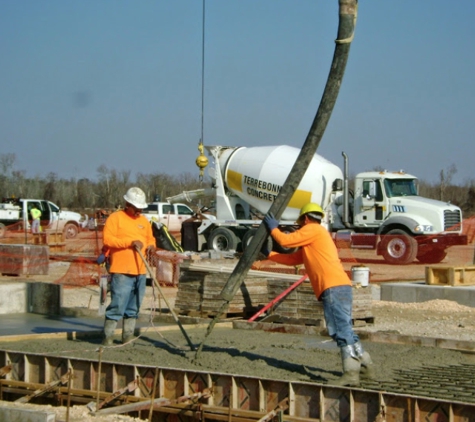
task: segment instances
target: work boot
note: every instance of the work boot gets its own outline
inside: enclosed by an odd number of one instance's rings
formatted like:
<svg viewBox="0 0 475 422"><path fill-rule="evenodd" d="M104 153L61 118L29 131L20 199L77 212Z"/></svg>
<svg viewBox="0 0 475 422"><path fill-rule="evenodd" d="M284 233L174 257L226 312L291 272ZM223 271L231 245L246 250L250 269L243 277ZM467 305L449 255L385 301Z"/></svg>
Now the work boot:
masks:
<svg viewBox="0 0 475 422"><path fill-rule="evenodd" d="M364 350L362 345L359 341L354 344L354 349L357 356L361 363L360 376L364 379L375 379L375 370L374 365L369 353Z"/></svg>
<svg viewBox="0 0 475 422"><path fill-rule="evenodd" d="M113 343L113 336L117 325L117 321L109 319L106 319L105 322L103 332L103 338L102 345L107 346L111 346Z"/></svg>
<svg viewBox="0 0 475 422"><path fill-rule="evenodd" d="M343 376L336 380L333 384L341 386L358 386L360 382L359 376L360 374L361 364L357 356L353 345L349 345L340 348L341 354L343 370Z"/></svg>
<svg viewBox="0 0 475 422"><path fill-rule="evenodd" d="M123 344L127 343L135 338L134 331L135 333L136 319L134 318L123 319L122 341Z"/></svg>

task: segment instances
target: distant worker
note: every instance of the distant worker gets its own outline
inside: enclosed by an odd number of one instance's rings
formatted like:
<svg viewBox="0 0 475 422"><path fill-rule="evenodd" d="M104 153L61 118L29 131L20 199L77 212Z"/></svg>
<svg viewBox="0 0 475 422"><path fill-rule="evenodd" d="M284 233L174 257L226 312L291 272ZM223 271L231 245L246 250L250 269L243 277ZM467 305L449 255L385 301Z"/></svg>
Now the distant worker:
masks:
<svg viewBox="0 0 475 422"><path fill-rule="evenodd" d="M136 322L145 293L146 285L146 266L136 249L139 249L145 257L147 248L155 247L155 239L153 235L151 225L141 213L147 206L144 192L139 187L131 187L124 196L125 202L124 209L116 211L109 216L106 221L103 234L104 240L104 247L109 249L111 281L111 301L106 310L102 345L109 346L113 344L113 337L118 321L123 318L122 342L127 343L134 338Z"/></svg>
<svg viewBox="0 0 475 422"><path fill-rule="evenodd" d="M33 204L31 210L30 208L30 213L32 220L31 227L31 231L34 235L40 232L40 219L42 214L35 204Z"/></svg>
<svg viewBox="0 0 475 422"><path fill-rule="evenodd" d="M325 213L319 204L309 203L301 208L297 222L300 227L297 231L290 233L285 233L278 229L278 222L272 214L267 214L263 221L271 235L281 246L289 248L299 248L296 252L289 254L282 254L274 252L264 252L272 261L288 265L295 265L304 264L315 294L318 300L323 302L324 316L328 332L340 349L344 374L333 384L345 386L359 386L360 376L373 379L374 373L374 367L370 355L364 350L357 334L354 333L352 326L352 284L345 271L338 256L338 252L330 233L320 224Z"/></svg>

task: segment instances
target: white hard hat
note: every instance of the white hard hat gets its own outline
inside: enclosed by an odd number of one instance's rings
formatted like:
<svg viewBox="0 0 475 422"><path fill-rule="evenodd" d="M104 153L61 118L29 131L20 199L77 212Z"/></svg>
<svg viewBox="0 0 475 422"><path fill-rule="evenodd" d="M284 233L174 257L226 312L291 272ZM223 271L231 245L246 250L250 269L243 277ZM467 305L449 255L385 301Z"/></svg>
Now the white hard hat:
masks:
<svg viewBox="0 0 475 422"><path fill-rule="evenodd" d="M139 209L143 209L147 207L146 199L145 194L140 188L136 187L130 187L124 196L125 201L126 201L135 207Z"/></svg>

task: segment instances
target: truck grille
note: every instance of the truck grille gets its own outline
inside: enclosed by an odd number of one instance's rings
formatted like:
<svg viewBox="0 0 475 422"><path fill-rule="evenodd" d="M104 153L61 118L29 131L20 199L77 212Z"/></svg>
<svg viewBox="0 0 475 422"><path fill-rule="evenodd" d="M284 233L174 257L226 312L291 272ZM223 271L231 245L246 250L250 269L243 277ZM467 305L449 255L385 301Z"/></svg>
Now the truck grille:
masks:
<svg viewBox="0 0 475 422"><path fill-rule="evenodd" d="M459 231L461 228L461 213L459 210L453 211L449 210L445 210L444 213L444 230L447 231Z"/></svg>

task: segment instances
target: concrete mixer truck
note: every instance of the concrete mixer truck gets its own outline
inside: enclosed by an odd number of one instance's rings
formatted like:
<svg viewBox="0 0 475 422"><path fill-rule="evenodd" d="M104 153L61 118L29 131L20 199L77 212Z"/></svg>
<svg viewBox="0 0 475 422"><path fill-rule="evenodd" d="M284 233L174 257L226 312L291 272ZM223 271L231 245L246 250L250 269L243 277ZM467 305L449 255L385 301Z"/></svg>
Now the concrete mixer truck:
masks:
<svg viewBox="0 0 475 422"><path fill-rule="evenodd" d="M417 178L404 172L371 171L357 174L354 180L354 190L349 190L348 158L344 152L344 171L318 154L314 155L306 172L281 217L280 228L289 232L296 229L296 221L301 207L308 202L318 202L326 212L323 223L332 234L338 246L376 249L378 255L382 255L386 262L393 264L409 264L417 258L421 263L438 263L444 259L450 246L467 244L467 237L462 234L462 213L460 208L452 204L417 196ZM216 219L207 218L194 223L197 239L194 249L199 251L206 249L219 251L244 250L279 192L300 152L298 148L283 146L245 147L205 146L215 165L208 170L212 185L208 188L185 192L166 199L170 202L192 201L213 195L216 209ZM273 250L279 250L280 246L274 243Z"/></svg>

